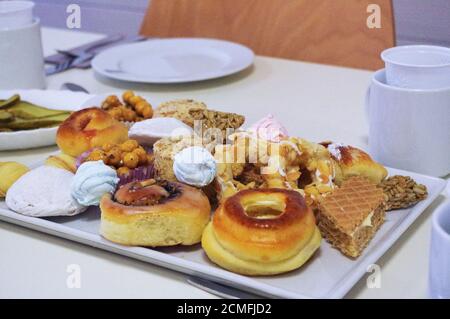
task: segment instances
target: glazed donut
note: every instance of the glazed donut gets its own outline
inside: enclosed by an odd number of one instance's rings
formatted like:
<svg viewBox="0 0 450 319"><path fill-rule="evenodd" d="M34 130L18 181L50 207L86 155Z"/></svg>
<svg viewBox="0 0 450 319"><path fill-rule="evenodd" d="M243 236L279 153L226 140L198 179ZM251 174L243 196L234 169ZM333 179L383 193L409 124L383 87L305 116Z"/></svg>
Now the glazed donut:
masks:
<svg viewBox="0 0 450 319"><path fill-rule="evenodd" d="M123 124L117 121L110 115L106 112L98 108L93 107L85 109L72 113L59 127L57 132L56 141L59 148L66 154L76 157L89 150L95 147L99 147L106 143L116 144L124 142L128 137L128 130Z"/></svg>
<svg viewBox="0 0 450 319"><path fill-rule="evenodd" d="M210 218L211 207L207 198L200 190L181 183L150 179L140 182L131 182L121 187L114 195L108 194L104 195L100 203L101 215L101 223L100 232L102 236L113 242L126 245L155 247L159 246L190 245L200 242L202 233Z"/></svg>
<svg viewBox="0 0 450 319"><path fill-rule="evenodd" d="M316 224L314 214L306 204L304 198L296 191L281 189L254 189L250 190L243 190L223 201L215 213L212 220L205 229L202 238L202 245L207 255L213 262L230 271L246 275L272 275L287 272L298 268L304 264L320 246L321 236Z"/></svg>

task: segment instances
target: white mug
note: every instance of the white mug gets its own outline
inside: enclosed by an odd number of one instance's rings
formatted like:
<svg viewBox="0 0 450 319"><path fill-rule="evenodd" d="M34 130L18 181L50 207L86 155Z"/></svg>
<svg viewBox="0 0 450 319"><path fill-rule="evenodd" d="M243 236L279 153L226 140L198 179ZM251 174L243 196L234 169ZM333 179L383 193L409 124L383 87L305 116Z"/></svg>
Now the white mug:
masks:
<svg viewBox="0 0 450 319"><path fill-rule="evenodd" d="M41 39L41 35L39 19L35 19L33 23L29 25L21 27L0 30L0 90L17 89L41 89L45 88L44 61Z"/></svg>
<svg viewBox="0 0 450 319"><path fill-rule="evenodd" d="M432 227L431 242L429 266L429 284L428 288L430 297L437 299L450 299L450 200L447 201L439 206L435 212L432 219Z"/></svg>
<svg viewBox="0 0 450 319"><path fill-rule="evenodd" d="M417 89L431 89L450 88L450 48L438 46L424 45L410 45L406 46L400 46L388 49L382 52L381 56L385 63L386 69L386 84L402 88Z"/></svg>
<svg viewBox="0 0 450 319"><path fill-rule="evenodd" d="M450 173L450 89L422 90L404 89L386 85L385 69L375 72L366 99L366 107L369 124L369 150L374 159L388 166L434 176L444 176Z"/></svg>

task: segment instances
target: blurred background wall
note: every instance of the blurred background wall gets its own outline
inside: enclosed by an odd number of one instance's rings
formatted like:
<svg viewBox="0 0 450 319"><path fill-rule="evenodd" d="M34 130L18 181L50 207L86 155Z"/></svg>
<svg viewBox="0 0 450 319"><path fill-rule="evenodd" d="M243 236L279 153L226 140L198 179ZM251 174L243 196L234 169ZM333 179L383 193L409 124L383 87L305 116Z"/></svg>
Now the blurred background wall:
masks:
<svg viewBox="0 0 450 319"><path fill-rule="evenodd" d="M37 3L36 10L44 25L62 28L66 26L66 9L68 4L76 3L82 7L82 30L104 33L122 33L133 34L137 33L149 0L33 0ZM393 0L395 13L397 37L398 44L426 43L450 46L450 0Z"/></svg>

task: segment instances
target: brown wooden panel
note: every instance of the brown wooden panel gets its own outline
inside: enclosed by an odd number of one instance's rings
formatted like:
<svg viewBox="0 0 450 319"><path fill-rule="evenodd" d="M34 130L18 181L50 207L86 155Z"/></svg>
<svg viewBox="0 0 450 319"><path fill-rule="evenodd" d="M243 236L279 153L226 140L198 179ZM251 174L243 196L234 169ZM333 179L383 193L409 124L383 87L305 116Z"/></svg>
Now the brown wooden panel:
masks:
<svg viewBox="0 0 450 319"><path fill-rule="evenodd" d="M162 37L209 37L230 40L244 44L252 48L257 54L299 60L367 69L378 69L383 65L379 57L381 51L395 44L392 4L390 0L151 0L149 8L141 28L141 34ZM368 29L366 22L368 16L367 9L368 4L378 4L381 8L381 29Z"/></svg>

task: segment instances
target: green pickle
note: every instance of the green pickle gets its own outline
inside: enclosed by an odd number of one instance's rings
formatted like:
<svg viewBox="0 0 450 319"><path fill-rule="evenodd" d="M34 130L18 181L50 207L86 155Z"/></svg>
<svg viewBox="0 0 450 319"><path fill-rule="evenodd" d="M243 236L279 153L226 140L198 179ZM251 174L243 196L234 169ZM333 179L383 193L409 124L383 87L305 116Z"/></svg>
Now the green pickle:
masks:
<svg viewBox="0 0 450 319"><path fill-rule="evenodd" d="M10 98L4 101L0 100L0 132L4 132L36 129L57 126L70 116L71 112L63 110L56 110L43 107L21 100L20 96L16 94Z"/></svg>
<svg viewBox="0 0 450 319"><path fill-rule="evenodd" d="M0 110L0 123L8 123L14 120L15 116L12 114L6 111L2 110Z"/></svg>
<svg viewBox="0 0 450 319"><path fill-rule="evenodd" d="M0 100L0 109L3 109L16 104L20 102L20 97L17 93L10 98L6 100Z"/></svg>

